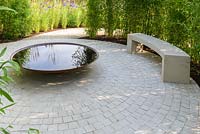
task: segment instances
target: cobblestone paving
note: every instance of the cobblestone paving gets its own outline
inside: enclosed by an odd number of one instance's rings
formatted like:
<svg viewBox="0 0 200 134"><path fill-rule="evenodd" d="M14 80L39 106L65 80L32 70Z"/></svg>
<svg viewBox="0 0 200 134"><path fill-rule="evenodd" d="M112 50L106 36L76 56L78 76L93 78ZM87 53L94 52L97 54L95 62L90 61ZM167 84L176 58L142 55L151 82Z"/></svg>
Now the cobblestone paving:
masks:
<svg viewBox="0 0 200 134"><path fill-rule="evenodd" d="M32 73L24 71L21 76L13 76L16 82L8 86L12 89L12 94L17 104L9 109L6 115L0 116L0 126L5 126L9 124L13 125L12 134L23 134L27 133L28 128L36 128L40 130L42 134L180 134L200 134L199 112L200 96L200 90L193 80L189 85L182 84L166 83L161 82L161 58L147 52L134 55L131 55L126 52L126 46L114 43L75 39L67 39L56 37L51 39L33 38L11 43L1 44L1 47L8 46L8 54L3 58L8 58L12 52L22 47L43 42L56 42L54 41L65 42L80 43L95 48L99 53L99 59L81 71L64 74L45 75Z"/></svg>

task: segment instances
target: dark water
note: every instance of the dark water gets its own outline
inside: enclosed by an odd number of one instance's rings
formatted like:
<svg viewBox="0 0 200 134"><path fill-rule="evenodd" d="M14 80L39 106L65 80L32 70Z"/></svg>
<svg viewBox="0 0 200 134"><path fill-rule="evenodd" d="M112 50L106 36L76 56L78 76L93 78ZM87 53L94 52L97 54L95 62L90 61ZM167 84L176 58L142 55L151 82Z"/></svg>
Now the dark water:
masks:
<svg viewBox="0 0 200 134"><path fill-rule="evenodd" d="M13 59L19 63L24 69L26 69L34 71L54 72L59 71L65 71L82 67L85 65L89 64L95 60L98 56L94 49L90 48L89 47L75 44L65 43L52 43L50 44L43 44L31 46L28 48L23 49L15 54L14 53Z"/></svg>

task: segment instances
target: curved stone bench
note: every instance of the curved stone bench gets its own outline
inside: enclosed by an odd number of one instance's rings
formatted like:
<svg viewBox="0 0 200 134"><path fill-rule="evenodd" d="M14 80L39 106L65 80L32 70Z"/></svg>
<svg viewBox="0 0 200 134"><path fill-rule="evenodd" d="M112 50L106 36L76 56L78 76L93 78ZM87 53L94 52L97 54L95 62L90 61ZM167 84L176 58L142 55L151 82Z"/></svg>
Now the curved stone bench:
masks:
<svg viewBox="0 0 200 134"><path fill-rule="evenodd" d="M133 33L135 34L130 34L128 35L127 44L127 49L128 53L135 53L137 52L136 49L139 44L142 44L150 48L159 54L162 58L162 80L165 82L185 83L189 83L190 81L190 56L182 50L176 47L169 43L151 36L140 33Z"/></svg>

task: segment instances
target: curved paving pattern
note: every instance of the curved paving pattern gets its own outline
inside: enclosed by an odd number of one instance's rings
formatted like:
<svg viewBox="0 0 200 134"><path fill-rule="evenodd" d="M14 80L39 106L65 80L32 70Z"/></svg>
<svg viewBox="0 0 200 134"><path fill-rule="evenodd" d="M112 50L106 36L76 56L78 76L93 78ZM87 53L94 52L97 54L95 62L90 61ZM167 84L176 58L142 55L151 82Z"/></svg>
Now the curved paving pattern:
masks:
<svg viewBox="0 0 200 134"><path fill-rule="evenodd" d="M36 43L45 42L63 41L75 43L80 43L95 48L99 53L99 59L82 71L65 74L44 75L25 72L19 77L13 76L16 82L8 86L13 89L12 93L17 104L8 110L7 114L0 117L0 126L4 126L8 124L12 124L14 128L12 130L14 134L24 134L30 128L37 128L44 134L133 134L196 134L200 133L199 111L200 93L199 87L193 81L187 85L182 84L166 83L161 82L160 74L161 70L160 58L150 53L146 53L131 55L126 52L126 47L119 44L99 41L95 41L75 39L65 39L56 37L51 39L36 39L32 38L12 43L2 44L2 46L8 46L8 54L3 58L8 58L9 55L18 48Z"/></svg>

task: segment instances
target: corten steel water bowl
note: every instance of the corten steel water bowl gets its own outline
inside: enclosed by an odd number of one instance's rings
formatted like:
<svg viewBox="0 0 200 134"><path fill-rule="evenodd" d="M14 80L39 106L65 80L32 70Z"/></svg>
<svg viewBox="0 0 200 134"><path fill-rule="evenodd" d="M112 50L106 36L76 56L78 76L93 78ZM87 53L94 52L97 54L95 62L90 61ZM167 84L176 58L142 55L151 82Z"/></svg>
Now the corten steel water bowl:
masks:
<svg viewBox="0 0 200 134"><path fill-rule="evenodd" d="M97 51L90 47L79 44L70 43L56 42L54 43L46 43L38 44L26 47L19 50L18 50L12 54L11 58L19 63L22 68L31 71L47 73L55 73L66 72L79 69L84 67L96 60L98 58L98 54Z"/></svg>

